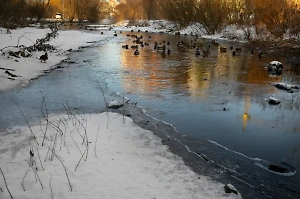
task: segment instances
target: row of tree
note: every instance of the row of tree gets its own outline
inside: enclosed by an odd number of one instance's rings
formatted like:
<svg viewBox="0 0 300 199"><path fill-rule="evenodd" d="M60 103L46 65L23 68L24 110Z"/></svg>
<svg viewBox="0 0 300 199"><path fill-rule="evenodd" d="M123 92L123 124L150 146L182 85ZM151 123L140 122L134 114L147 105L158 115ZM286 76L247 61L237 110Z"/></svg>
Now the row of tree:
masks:
<svg viewBox="0 0 300 199"><path fill-rule="evenodd" d="M288 30L290 34L299 36L300 28L300 21L299 0L203 0L121 0L121 3L115 5L106 0L0 0L0 25L6 27L22 23L25 19L32 18L39 20L44 17L49 18L54 17L56 12L61 12L67 20L72 21L77 18L80 22L85 19L96 23L99 19L113 16L114 21L127 20L133 21L143 19L147 20L164 19L168 20L174 23L176 28L180 29L192 24L198 24L200 30L204 30L204 34L212 34L231 24L235 24L243 28L246 36L250 38L250 27L255 27L257 35L267 29L273 36L281 38Z"/></svg>
<svg viewBox="0 0 300 199"><path fill-rule="evenodd" d="M26 25L27 19L34 19L39 22L43 18L53 18L57 12L64 13L67 20L72 21L76 18L80 21L86 19L93 22L97 22L101 17L102 11L108 8L108 3L104 0L0 0L0 25L5 27L9 26L13 26L22 24Z"/></svg>
<svg viewBox="0 0 300 199"><path fill-rule="evenodd" d="M300 0L214 0L127 0L117 6L115 15L118 20L129 19L129 20L146 19L166 19L173 22L179 30L180 29L192 24L198 24L200 30L204 30L204 34L212 34L219 31L228 25L235 24L244 29L246 38L247 36L250 40L250 27L255 27L257 36L267 29L274 37L279 38L288 31L292 35L300 36Z"/></svg>
<svg viewBox="0 0 300 199"><path fill-rule="evenodd" d="M50 0L45 1L33 0L1 0L0 3L0 26L8 28L12 28L23 24L25 25L28 17L37 17L35 18L41 19L44 15L47 9L50 4Z"/></svg>
<svg viewBox="0 0 300 199"><path fill-rule="evenodd" d="M104 18L111 12L112 8L111 6L110 8L109 2L105 0L51 0L51 11L49 10L46 14L50 18L54 16L56 12L58 12L62 13L65 20L72 21L75 19L78 19L78 21L88 20L91 22L96 22L100 20L98 19Z"/></svg>

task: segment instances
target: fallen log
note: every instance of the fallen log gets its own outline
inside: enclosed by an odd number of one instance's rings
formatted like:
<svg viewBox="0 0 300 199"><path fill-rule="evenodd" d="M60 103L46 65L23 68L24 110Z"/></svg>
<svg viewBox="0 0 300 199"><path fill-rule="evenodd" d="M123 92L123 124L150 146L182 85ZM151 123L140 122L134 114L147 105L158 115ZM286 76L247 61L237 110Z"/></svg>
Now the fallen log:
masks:
<svg viewBox="0 0 300 199"><path fill-rule="evenodd" d="M5 67L0 67L0 69L10 71L16 71L14 69L4 68Z"/></svg>
<svg viewBox="0 0 300 199"><path fill-rule="evenodd" d="M7 70L4 72L12 77L18 77L18 76L12 73Z"/></svg>

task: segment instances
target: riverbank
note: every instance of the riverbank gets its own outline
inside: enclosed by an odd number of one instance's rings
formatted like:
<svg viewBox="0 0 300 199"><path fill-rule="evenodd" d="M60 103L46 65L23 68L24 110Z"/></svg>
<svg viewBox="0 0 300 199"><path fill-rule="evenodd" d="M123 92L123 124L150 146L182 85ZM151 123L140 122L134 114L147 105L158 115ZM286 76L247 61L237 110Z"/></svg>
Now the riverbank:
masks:
<svg viewBox="0 0 300 199"><path fill-rule="evenodd" d="M17 51L21 45L27 47L33 45L37 39L41 39L52 31L48 28L43 29L33 28L23 28L19 29L11 30L11 34L0 34L0 47L1 51L0 62L0 91L10 89L20 85L25 86L33 79L37 78L39 76L44 74L53 68L62 61L66 59L68 54L72 51L75 51L84 46L90 46L92 42L102 40L108 37L107 35L94 34L81 31L76 31L72 30L66 31L58 31L58 36L46 43L55 47L55 50L47 51L48 59L44 62L40 61L40 56L44 54L44 51L35 51L29 52L26 57L21 56L9 53Z"/></svg>
<svg viewBox="0 0 300 199"><path fill-rule="evenodd" d="M65 198L123 198L231 198L241 198L240 194L225 193L223 184L211 181L207 177L201 176L195 173L183 163L182 159L172 154L159 138L153 135L152 131L147 131L134 124L131 119L118 114L100 114L78 115L69 110L65 115L57 115L51 116L44 112L45 116L40 125L30 125L30 120L27 127L15 127L0 134L0 153L2 177L0 181L1 198L32 198L36 197ZM1 68L10 67L11 71L18 76L15 80L7 79L16 83L2 84L5 80L0 83L5 90L20 84L27 85L30 80L42 74L44 70L50 69L66 58L70 48L74 50L79 47L89 45L87 42L99 41L99 37L105 39L106 35L88 34L77 31L59 32L58 40L51 40L55 45L61 47L59 51L49 53L49 58L45 63L41 63L39 59L40 54L27 58L12 59L5 56L1 57ZM15 40L11 39L13 46L24 32L14 36ZM29 46L36 39L41 37L30 38ZM29 28L30 35L36 35L33 30ZM7 77L5 72L0 78ZM40 37L45 36L41 30Z"/></svg>
<svg viewBox="0 0 300 199"><path fill-rule="evenodd" d="M28 127L16 127L7 131L1 138L1 162L0 167L6 180L0 179L1 198L8 199L12 195L14 199L41 197L46 198L126 198L240 198L242 196L224 192L223 184L214 182L203 176L198 175L185 165L181 158L169 152L166 146L161 144L161 140L150 131L145 130L135 125L131 119L115 113L109 113L82 115L75 115L70 112L66 115L49 116L47 121L43 121L41 125Z"/></svg>

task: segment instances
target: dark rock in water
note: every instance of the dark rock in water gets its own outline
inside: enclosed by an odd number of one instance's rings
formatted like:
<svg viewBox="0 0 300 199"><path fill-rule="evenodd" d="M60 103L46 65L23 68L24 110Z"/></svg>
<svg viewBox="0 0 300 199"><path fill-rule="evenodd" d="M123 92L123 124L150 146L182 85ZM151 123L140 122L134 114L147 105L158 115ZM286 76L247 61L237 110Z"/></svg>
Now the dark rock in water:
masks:
<svg viewBox="0 0 300 199"><path fill-rule="evenodd" d="M237 195L238 193L236 189L235 189L233 185L229 184L225 184L227 185L224 185L224 189L226 193L233 193Z"/></svg>
<svg viewBox="0 0 300 199"><path fill-rule="evenodd" d="M283 83L272 83L272 85L279 89L281 89L285 90L290 93L294 93L293 92L298 90L299 88L299 86L298 85L294 85Z"/></svg>
<svg viewBox="0 0 300 199"><path fill-rule="evenodd" d="M268 101L270 105L277 105L281 103L280 100L273 97L270 97Z"/></svg>
<svg viewBox="0 0 300 199"><path fill-rule="evenodd" d="M270 62L267 66L268 70L268 74L271 76L279 76L281 75L283 70L283 66L281 62L275 61Z"/></svg>
<svg viewBox="0 0 300 199"><path fill-rule="evenodd" d="M270 70L282 70L283 68L283 66L281 62L275 61L270 62L267 66L269 71Z"/></svg>
<svg viewBox="0 0 300 199"><path fill-rule="evenodd" d="M268 169L275 172L282 173L287 173L288 172L287 168L272 164L270 164Z"/></svg>

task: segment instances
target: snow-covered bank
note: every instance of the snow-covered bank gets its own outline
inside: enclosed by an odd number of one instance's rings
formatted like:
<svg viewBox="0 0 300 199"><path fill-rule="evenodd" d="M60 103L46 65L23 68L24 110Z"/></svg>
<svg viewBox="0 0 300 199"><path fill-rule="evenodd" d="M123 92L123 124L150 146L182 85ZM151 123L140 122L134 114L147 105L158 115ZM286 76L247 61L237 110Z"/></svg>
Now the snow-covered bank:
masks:
<svg viewBox="0 0 300 199"><path fill-rule="evenodd" d="M134 198L232 198L242 198L234 193L225 193L223 184L213 182L206 177L200 176L189 169L180 158L169 152L167 147L161 144L161 140L150 132L135 125L131 119L115 113L103 113L91 115L62 115L49 117L49 123L43 121L42 125L27 127L15 127L0 137L1 168L5 177L6 185L2 175L0 181L0 196L4 199L10 199L6 184L14 199L39 198L101 198L105 199ZM38 140L32 139L33 134ZM44 139L44 146L41 145Z"/></svg>
<svg viewBox="0 0 300 199"><path fill-rule="evenodd" d="M44 70L47 70L58 64L63 60L66 59L70 49L75 50L82 46L86 46L90 45L88 42L98 41L106 38L107 36L78 31L71 30L67 31L58 31L58 37L54 38L47 43L56 47L58 49L52 52L47 52L49 57L46 63L42 63L39 59L44 52L40 51L32 52L32 57L21 57L19 58L11 56L8 56L8 53L3 53L10 49L5 47L21 45L28 46L33 45L37 40L42 38L48 33L52 31L50 29L24 28L21 29L11 30L11 34L4 34L4 32L0 34L0 49L3 49L0 56L0 91L12 88L18 85L27 85L30 81L30 80L42 75ZM7 69L11 73L16 76L12 78L9 74L6 73Z"/></svg>
<svg viewBox="0 0 300 199"><path fill-rule="evenodd" d="M242 42L246 42L245 38L245 34L243 30L234 25L228 26L218 33L212 35L208 35L204 29L199 29L200 25L198 24L193 24L185 28L180 30L176 30L175 26L171 22L163 20L156 20L144 21L142 20L131 24L130 21L123 21L116 24L113 27L114 30L123 31L131 31L131 30L135 32L140 31L144 32L163 33L168 33L173 34L176 32L181 34L182 35L191 35L196 36L200 38L210 39L231 40ZM251 28L251 35L255 36L255 30Z"/></svg>

